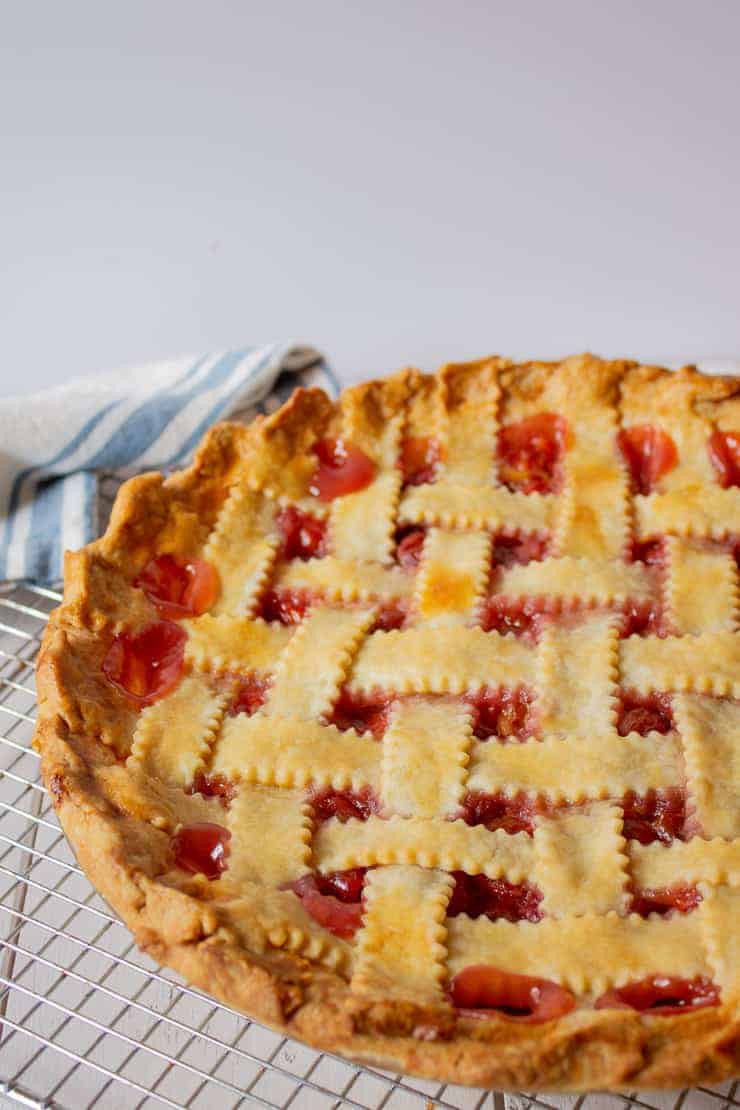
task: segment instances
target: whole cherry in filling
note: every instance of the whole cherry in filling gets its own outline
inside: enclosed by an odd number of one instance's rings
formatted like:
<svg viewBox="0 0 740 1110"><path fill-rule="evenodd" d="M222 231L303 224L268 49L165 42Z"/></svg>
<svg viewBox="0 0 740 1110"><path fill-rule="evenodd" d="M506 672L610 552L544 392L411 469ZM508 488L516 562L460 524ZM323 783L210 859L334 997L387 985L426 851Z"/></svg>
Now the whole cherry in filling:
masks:
<svg viewBox="0 0 740 1110"><path fill-rule="evenodd" d="M537 729L533 707L534 696L525 686L519 686L513 689L485 687L468 698L473 711L472 720L473 733L479 740L486 740L493 736L503 739L517 738L524 741L536 734Z"/></svg>
<svg viewBox="0 0 740 1110"><path fill-rule="evenodd" d="M702 900L702 896L695 886L682 884L676 886L657 889L645 889L636 891L632 896L631 911L645 917L652 913L657 913L663 915L673 911L684 913L690 912L698 906Z"/></svg>
<svg viewBox="0 0 740 1110"><path fill-rule="evenodd" d="M366 488L374 478L376 469L375 464L359 447L341 439L326 438L316 443L313 449L319 461L310 486L310 492L320 500L325 502Z"/></svg>
<svg viewBox="0 0 740 1110"><path fill-rule="evenodd" d="M713 433L708 443L709 457L718 477L719 482L723 487L740 486L740 432L722 432L718 430Z"/></svg>
<svg viewBox="0 0 740 1110"><path fill-rule="evenodd" d="M378 800L369 788L358 791L338 790L327 788L312 793L309 798L313 808L313 817L315 824L320 824L332 818L336 818L343 823L351 819L364 821L380 810Z"/></svg>
<svg viewBox="0 0 740 1110"><path fill-rule="evenodd" d="M536 887L527 883L513 884L501 879L492 879L482 874L470 875L463 871L452 871L455 884L447 909L447 915L453 917L462 914L475 918L484 915L492 920L503 919L513 922L524 920L534 922L541 920L540 903L543 895Z"/></svg>
<svg viewBox="0 0 740 1110"><path fill-rule="evenodd" d="M705 976L688 979L656 974L609 991L596 1000L595 1009L621 1008L666 1015L678 1014L717 1004L719 1000L719 988Z"/></svg>
<svg viewBox="0 0 740 1110"><path fill-rule="evenodd" d="M566 433L566 423L563 418L551 413L539 413L520 421L504 426L500 431L498 439L499 479L512 491L528 494L549 492L556 488L558 477L558 464L563 452Z"/></svg>
<svg viewBox="0 0 740 1110"><path fill-rule="evenodd" d="M326 522L293 506L287 506L277 514L276 523L281 536L281 554L286 559L298 559L306 560L325 554L326 530Z"/></svg>
<svg viewBox="0 0 740 1110"><path fill-rule="evenodd" d="M411 437L404 440L401 449L399 464L402 473L404 486L427 484L434 481L437 466L440 456L439 444L435 439L428 437Z"/></svg>
<svg viewBox="0 0 740 1110"><path fill-rule="evenodd" d="M123 632L115 637L102 663L102 669L108 680L139 706L145 706L153 703L175 688L182 674L184 658L184 650L187 634L181 626L172 622L162 620L151 624L139 632Z"/></svg>
<svg viewBox="0 0 740 1110"><path fill-rule="evenodd" d="M617 438L617 446L629 468L634 492L644 495L650 494L661 479L675 467L678 461L678 453L674 441L668 433L653 425L637 425L620 429Z"/></svg>
<svg viewBox="0 0 740 1110"><path fill-rule="evenodd" d="M360 734L370 733L377 740L381 740L389 721L391 699L383 695L372 696L355 694L344 688L340 694L327 721L343 731L352 728Z"/></svg>
<svg viewBox="0 0 740 1110"><path fill-rule="evenodd" d="M489 794L478 791L471 791L465 796L459 815L470 826L482 825L491 831L501 829L512 835L521 832L533 835L535 826L535 808L533 803L523 795L511 797L501 794Z"/></svg>
<svg viewBox="0 0 740 1110"><path fill-rule="evenodd" d="M645 845L658 841L668 844L672 839L684 839L686 819L685 792L677 787L660 791L650 791L642 796L631 793L625 796L622 803L624 817L623 834L626 839L634 839Z"/></svg>
<svg viewBox="0 0 740 1110"><path fill-rule="evenodd" d="M211 880L217 879L227 867L227 859L231 834L227 829L215 823L203 822L184 826L172 837L172 849L177 866L192 873L201 873Z"/></svg>
<svg viewBox="0 0 740 1110"><path fill-rule="evenodd" d="M653 693L641 695L630 689L620 694L617 727L620 736L626 736L631 732L636 732L644 736L653 731L666 734L673 729L673 716L670 699L667 694Z"/></svg>
<svg viewBox="0 0 740 1110"><path fill-rule="evenodd" d="M367 868L355 868L349 870L327 874L310 873L293 883L289 887L300 899L305 910L320 924L339 937L347 939L352 937L361 924L362 916L362 895Z"/></svg>
<svg viewBox="0 0 740 1110"><path fill-rule="evenodd" d="M530 1023L544 1022L563 1016L575 1007L575 998L571 992L552 981L508 972L489 965L473 965L463 969L453 978L450 989L453 1005L464 1011L476 1011L469 1016L483 1016L487 1013L497 1013L508 1018Z"/></svg>
<svg viewBox="0 0 740 1110"><path fill-rule="evenodd" d="M218 598L220 587L218 573L213 565L203 560L171 554L161 554L150 560L135 580L135 585L142 588L164 618L173 619L198 616L208 611Z"/></svg>

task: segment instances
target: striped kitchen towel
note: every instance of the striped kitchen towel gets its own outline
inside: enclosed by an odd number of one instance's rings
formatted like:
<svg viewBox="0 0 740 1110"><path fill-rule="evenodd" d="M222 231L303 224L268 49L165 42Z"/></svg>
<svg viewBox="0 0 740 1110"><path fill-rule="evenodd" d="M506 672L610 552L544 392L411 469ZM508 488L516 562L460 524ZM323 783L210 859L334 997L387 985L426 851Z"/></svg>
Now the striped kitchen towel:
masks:
<svg viewBox="0 0 740 1110"><path fill-rule="evenodd" d="M330 368L315 350L288 343L157 363L130 370L75 381L31 397L0 398L0 501L4 526L0 546L0 580L25 580L49 584L62 577L63 551L83 546L98 535L98 500L101 477L112 474L120 480L140 471L184 465L208 427L218 419L235 416L246 419L279 406L297 385L317 385L336 395L338 387Z"/></svg>

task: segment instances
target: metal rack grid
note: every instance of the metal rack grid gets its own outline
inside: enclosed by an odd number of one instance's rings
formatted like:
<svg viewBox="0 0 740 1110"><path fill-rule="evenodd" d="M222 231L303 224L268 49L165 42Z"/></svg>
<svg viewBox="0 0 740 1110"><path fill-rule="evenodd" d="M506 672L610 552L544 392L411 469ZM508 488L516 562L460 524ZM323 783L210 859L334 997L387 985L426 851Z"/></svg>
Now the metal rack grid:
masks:
<svg viewBox="0 0 740 1110"><path fill-rule="evenodd" d="M0 1105L53 1108L190 1108L252 1106L407 1110L443 1107L452 1110L523 1110L530 1106L570 1110L617 1110L626 1106L662 1110L740 1108L740 1082L710 1090L575 1097L487 1092L424 1081L353 1065L275 1034L184 984L175 974L160 968L137 950L129 933L91 887L73 857L38 777L38 759L30 746L34 725L35 699L33 665L46 618L61 596L52 590L26 586L0 586Z"/></svg>

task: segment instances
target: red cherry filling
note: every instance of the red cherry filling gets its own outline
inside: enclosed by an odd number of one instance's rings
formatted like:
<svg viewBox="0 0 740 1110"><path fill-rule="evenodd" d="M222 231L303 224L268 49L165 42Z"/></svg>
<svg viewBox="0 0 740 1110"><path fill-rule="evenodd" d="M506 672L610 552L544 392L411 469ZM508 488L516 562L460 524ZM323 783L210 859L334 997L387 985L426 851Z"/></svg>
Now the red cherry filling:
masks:
<svg viewBox="0 0 740 1110"><path fill-rule="evenodd" d="M684 829L686 820L685 793L677 787L662 791L651 791L642 796L631 794L626 795L623 801L624 824L623 835L628 839L634 839L645 845L658 841L669 844L672 839L684 839Z"/></svg>
<svg viewBox="0 0 740 1110"><path fill-rule="evenodd" d="M237 793L237 785L220 775L212 776L200 772L195 775L192 785L187 791L190 795L197 793L205 797L217 797L226 809Z"/></svg>
<svg viewBox="0 0 740 1110"><path fill-rule="evenodd" d="M125 632L115 637L102 663L102 669L108 680L139 706L145 706L151 704L171 691L178 683L183 670L184 650L187 634L182 627L172 622L163 620L153 623L137 634Z"/></svg>
<svg viewBox="0 0 740 1110"><path fill-rule="evenodd" d="M636 891L632 896L631 912L638 914L645 917L652 913L666 914L674 910L681 913L689 913L698 906L703 899L696 887L684 884L660 889L645 889Z"/></svg>
<svg viewBox="0 0 740 1110"><path fill-rule="evenodd" d="M318 464L310 486L310 493L325 502L360 490L367 487L374 478L376 467L372 460L358 447L341 439L326 439L316 442L313 449L318 459Z"/></svg>
<svg viewBox="0 0 740 1110"><path fill-rule="evenodd" d="M607 992L595 1002L595 1009L615 1008L628 1009L665 1015L678 1014L719 1003L719 989L712 981L704 977L688 979L659 975L653 975Z"/></svg>
<svg viewBox="0 0 740 1110"><path fill-rule="evenodd" d="M497 595L488 598L482 606L480 624L483 630L487 632L493 631L504 635L510 633L533 642L539 637L543 621L541 609L536 601L513 601L503 596Z"/></svg>
<svg viewBox="0 0 740 1110"><path fill-rule="evenodd" d="M460 815L465 822L471 826L482 825L492 831L501 829L510 834L524 832L533 836L535 825L535 807L525 796L508 797L498 794L493 795L474 791L466 795L461 808Z"/></svg>
<svg viewBox="0 0 740 1110"><path fill-rule="evenodd" d="M663 566L666 561L666 553L664 539L661 537L640 541L634 540L631 546L630 557L633 562L639 561L649 566Z"/></svg>
<svg viewBox="0 0 740 1110"><path fill-rule="evenodd" d="M208 879L215 880L226 870L231 833L220 825L208 822L203 822L182 827L172 838L172 848L177 866L192 873L203 873Z"/></svg>
<svg viewBox="0 0 740 1110"><path fill-rule="evenodd" d="M404 486L417 485L433 482L440 456L439 445L435 439L427 437L409 437L402 443L399 465L402 472Z"/></svg>
<svg viewBox="0 0 740 1110"><path fill-rule="evenodd" d="M718 480L723 487L740 486L740 432L722 432L718 430L713 433L708 442L708 449L710 460L718 476Z"/></svg>
<svg viewBox="0 0 740 1110"><path fill-rule="evenodd" d="M251 716L266 702L269 686L268 680L251 675L244 677L238 677L231 702L228 708L229 716L235 716L241 712Z"/></svg>
<svg viewBox="0 0 740 1110"><path fill-rule="evenodd" d="M665 735L674 728L672 709L670 699L667 694L653 693L642 696L630 690L621 692L619 703L619 711L617 727L620 736L625 736L632 732L636 732L644 736L653 730Z"/></svg>
<svg viewBox="0 0 740 1110"><path fill-rule="evenodd" d="M472 725L474 735L479 739L484 741L494 736L503 739L514 737L520 740L525 740L535 735L537 728L533 707L534 695L526 687L520 686L513 689L503 688L492 689L486 687L468 698L473 710Z"/></svg>
<svg viewBox="0 0 740 1110"><path fill-rule="evenodd" d="M515 423L504 426L500 431L498 439L499 478L509 489L527 494L550 492L556 487L558 476L558 464L563 452L567 423L559 416L549 413L540 413Z"/></svg>
<svg viewBox="0 0 740 1110"><path fill-rule="evenodd" d="M476 1011L475 1016L487 1011L498 1013L506 1017L529 1023L545 1022L565 1015L575 1007L575 998L571 992L551 981L507 972L489 965L471 965L458 973L452 980L450 991L453 1005L462 1010Z"/></svg>
<svg viewBox="0 0 740 1110"><path fill-rule="evenodd" d="M341 938L350 939L361 925L362 915L362 895L367 868L357 868L325 875L317 873L307 874L289 886L300 899L305 910L320 924Z"/></svg>
<svg viewBox="0 0 740 1110"><path fill-rule="evenodd" d="M501 534L495 536L493 541L492 556L493 566L508 567L515 565L525 565L532 561L542 561L546 556L549 544L549 539L536 533L509 536Z"/></svg>
<svg viewBox="0 0 740 1110"><path fill-rule="evenodd" d="M380 694L376 697L357 695L343 689L340 694L327 721L343 731L352 728L361 735L369 731L376 740L381 740L388 724L391 699Z"/></svg>
<svg viewBox="0 0 740 1110"><path fill-rule="evenodd" d="M630 601L625 604L620 631L621 638L626 638L632 635L654 635L663 638L667 635L666 624L662 610L659 604L648 601L644 602Z"/></svg>
<svg viewBox="0 0 740 1110"><path fill-rule="evenodd" d="M367 633L379 631L385 632L402 629L408 617L408 609L401 601L390 601L382 604L378 610L374 621Z"/></svg>
<svg viewBox="0 0 740 1110"><path fill-rule="evenodd" d="M318 790L308 796L313 809L314 824L320 825L334 817L343 823L350 820L366 821L371 814L377 813L380 808L378 800L368 786L363 790L332 790L330 786L325 790Z"/></svg>
<svg viewBox="0 0 740 1110"><path fill-rule="evenodd" d="M283 589L279 590L270 590L265 593L262 599L258 614L264 620L270 622L278 622L285 625L298 624L304 619L312 603L312 595L307 591Z"/></svg>
<svg viewBox="0 0 740 1110"><path fill-rule="evenodd" d="M537 888L527 883L513 884L501 879L491 879L482 874L470 875L463 871L452 871L455 884L447 909L447 915L453 917L462 913L472 918L484 915L493 920L501 918L514 922L525 920L533 922L539 921L542 915L539 906L543 896Z"/></svg>
<svg viewBox="0 0 740 1110"><path fill-rule="evenodd" d="M421 560L423 547L426 534L424 528L413 528L401 530L397 534L397 541L396 558L397 562L404 570L416 570Z"/></svg>
<svg viewBox="0 0 740 1110"><path fill-rule="evenodd" d="M214 604L218 597L220 588L218 573L212 565L204 560L169 554L161 554L150 560L135 580L135 585L141 588L163 617L171 620L202 615Z"/></svg>
<svg viewBox="0 0 740 1110"><path fill-rule="evenodd" d="M617 446L629 468L634 492L643 495L651 493L661 478L675 467L678 461L678 453L674 442L670 435L653 425L638 425L621 429L617 437Z"/></svg>
<svg viewBox="0 0 740 1110"><path fill-rule="evenodd" d="M284 559L300 559L305 560L325 554L326 522L300 510L293 506L288 506L278 513L276 523L282 539L281 552Z"/></svg>

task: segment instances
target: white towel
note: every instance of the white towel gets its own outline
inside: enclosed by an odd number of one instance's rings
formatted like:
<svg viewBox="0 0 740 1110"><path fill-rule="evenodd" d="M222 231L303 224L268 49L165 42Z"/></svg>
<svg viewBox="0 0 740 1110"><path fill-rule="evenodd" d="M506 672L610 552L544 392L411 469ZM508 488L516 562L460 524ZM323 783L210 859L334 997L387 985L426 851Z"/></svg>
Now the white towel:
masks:
<svg viewBox="0 0 740 1110"><path fill-rule="evenodd" d="M282 344L167 361L72 382L34 396L0 399L0 513L4 519L0 553L0 580L26 580L49 584L61 578L64 550L80 548L98 535L98 483L103 473L128 476L139 471L184 465L210 424L238 412L248 417L281 404L297 385L318 385L335 395L339 389L330 368L315 350L293 344Z"/></svg>

